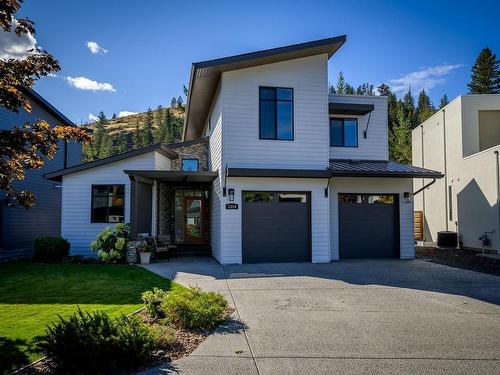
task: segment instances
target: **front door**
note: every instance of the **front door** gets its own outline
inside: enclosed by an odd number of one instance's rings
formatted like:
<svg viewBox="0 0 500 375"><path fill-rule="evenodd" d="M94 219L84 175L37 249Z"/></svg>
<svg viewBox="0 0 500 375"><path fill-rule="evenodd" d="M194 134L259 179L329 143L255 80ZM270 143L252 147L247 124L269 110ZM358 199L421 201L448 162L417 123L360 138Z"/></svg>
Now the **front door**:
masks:
<svg viewBox="0 0 500 375"><path fill-rule="evenodd" d="M205 239L204 226L204 206L205 202L202 197L184 197L184 241L202 241Z"/></svg>

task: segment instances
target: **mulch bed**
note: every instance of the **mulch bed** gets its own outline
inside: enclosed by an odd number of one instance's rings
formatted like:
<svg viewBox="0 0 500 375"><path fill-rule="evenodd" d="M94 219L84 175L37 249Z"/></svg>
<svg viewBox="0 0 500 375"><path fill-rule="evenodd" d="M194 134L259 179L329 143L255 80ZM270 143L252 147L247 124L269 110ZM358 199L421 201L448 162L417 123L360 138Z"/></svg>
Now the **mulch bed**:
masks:
<svg viewBox="0 0 500 375"><path fill-rule="evenodd" d="M500 276L500 261L493 259L479 256L477 251L461 249L458 250L454 249L441 249L433 247L416 247L416 258L421 259L428 260L432 262L449 266L481 272Z"/></svg>
<svg viewBox="0 0 500 375"><path fill-rule="evenodd" d="M173 345L163 350L156 350L153 354L151 360L142 368L137 369L121 373L115 372L118 375L135 374L136 372L160 365L166 362L170 362L191 354L214 330L187 330L176 328L174 330L178 341ZM16 374L25 375L44 375L56 373L56 368L53 362L49 358L44 358L16 372ZM143 310L141 310L136 313L148 324L154 323ZM235 310L234 308L228 307L225 312L224 317L224 321L228 319Z"/></svg>

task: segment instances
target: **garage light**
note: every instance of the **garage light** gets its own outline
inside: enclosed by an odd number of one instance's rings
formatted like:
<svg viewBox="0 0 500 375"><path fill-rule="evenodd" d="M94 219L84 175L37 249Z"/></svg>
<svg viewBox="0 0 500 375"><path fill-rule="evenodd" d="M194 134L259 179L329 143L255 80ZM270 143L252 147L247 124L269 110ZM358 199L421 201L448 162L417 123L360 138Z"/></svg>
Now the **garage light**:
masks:
<svg viewBox="0 0 500 375"><path fill-rule="evenodd" d="M232 189L228 189L229 201L232 202L234 201L234 189L230 188Z"/></svg>

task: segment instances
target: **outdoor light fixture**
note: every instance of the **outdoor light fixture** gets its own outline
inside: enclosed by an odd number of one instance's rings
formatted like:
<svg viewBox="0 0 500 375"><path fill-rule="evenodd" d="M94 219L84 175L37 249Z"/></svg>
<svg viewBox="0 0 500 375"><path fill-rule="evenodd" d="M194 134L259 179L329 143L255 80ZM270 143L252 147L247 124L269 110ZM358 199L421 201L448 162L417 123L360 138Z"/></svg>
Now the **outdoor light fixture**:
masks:
<svg viewBox="0 0 500 375"><path fill-rule="evenodd" d="M404 192L403 196L404 196L406 203L411 203L411 196L410 192Z"/></svg>
<svg viewBox="0 0 500 375"><path fill-rule="evenodd" d="M229 201L232 202L234 201L234 189L230 188L229 190L228 188Z"/></svg>

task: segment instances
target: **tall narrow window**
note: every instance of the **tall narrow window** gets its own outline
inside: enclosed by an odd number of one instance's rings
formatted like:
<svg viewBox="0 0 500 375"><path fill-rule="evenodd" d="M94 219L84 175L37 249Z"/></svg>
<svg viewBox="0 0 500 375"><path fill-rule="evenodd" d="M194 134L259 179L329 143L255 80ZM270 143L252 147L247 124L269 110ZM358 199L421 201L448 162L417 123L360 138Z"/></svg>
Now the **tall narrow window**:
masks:
<svg viewBox="0 0 500 375"><path fill-rule="evenodd" d="M452 221L453 219L452 202L452 187L450 184L448 187L448 197L449 221Z"/></svg>
<svg viewBox="0 0 500 375"><path fill-rule="evenodd" d="M330 147L358 147L358 124L356 118L331 118L330 121Z"/></svg>
<svg viewBox="0 0 500 375"><path fill-rule="evenodd" d="M120 223L124 222L124 197L125 185L92 185L91 198L91 223Z"/></svg>
<svg viewBox="0 0 500 375"><path fill-rule="evenodd" d="M289 140L293 140L294 135L293 126L293 88L260 87L259 92L259 127L260 139Z"/></svg>

